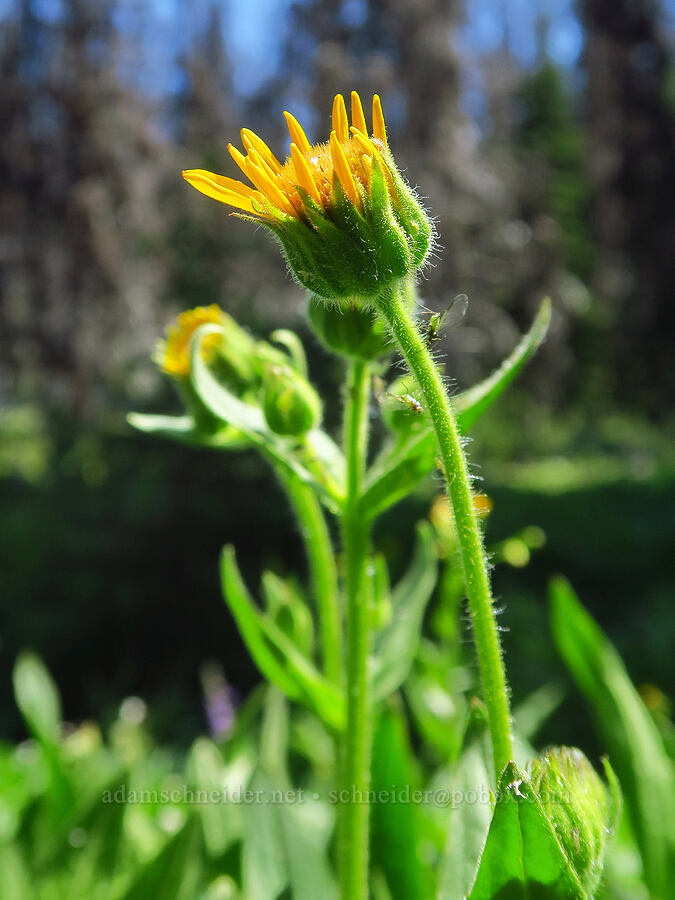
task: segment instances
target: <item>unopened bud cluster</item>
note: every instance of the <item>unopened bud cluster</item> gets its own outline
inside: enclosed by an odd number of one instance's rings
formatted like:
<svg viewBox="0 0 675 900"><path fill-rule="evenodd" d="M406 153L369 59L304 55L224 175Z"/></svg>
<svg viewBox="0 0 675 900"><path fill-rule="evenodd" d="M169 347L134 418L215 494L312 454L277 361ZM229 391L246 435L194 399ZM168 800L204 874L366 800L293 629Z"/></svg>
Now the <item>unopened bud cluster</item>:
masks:
<svg viewBox="0 0 675 900"><path fill-rule="evenodd" d="M318 395L303 373L296 369L292 357L264 341L256 341L227 314L216 305L185 311L167 330L166 339L158 345L155 358L161 369L174 379L198 427L209 432L222 426L203 406L192 387L191 378L191 363L194 339L199 341L201 356L219 383L237 398L261 408L268 426L276 434L299 438L320 423L322 414L321 402ZM199 333L202 326L208 326L203 334Z"/></svg>

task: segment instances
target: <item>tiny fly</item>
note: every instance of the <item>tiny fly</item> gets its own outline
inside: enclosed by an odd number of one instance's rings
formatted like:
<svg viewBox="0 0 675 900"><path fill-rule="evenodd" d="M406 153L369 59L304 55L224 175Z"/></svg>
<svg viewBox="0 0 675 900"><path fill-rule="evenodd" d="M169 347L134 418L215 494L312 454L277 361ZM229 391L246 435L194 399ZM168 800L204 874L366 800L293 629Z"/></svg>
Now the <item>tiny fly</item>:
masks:
<svg viewBox="0 0 675 900"><path fill-rule="evenodd" d="M442 327L454 327L463 319L466 314L469 303L468 297L464 292L455 296L448 305L445 311L441 313L428 310L430 316L426 326L424 335L427 344L430 345L440 339L440 332Z"/></svg>

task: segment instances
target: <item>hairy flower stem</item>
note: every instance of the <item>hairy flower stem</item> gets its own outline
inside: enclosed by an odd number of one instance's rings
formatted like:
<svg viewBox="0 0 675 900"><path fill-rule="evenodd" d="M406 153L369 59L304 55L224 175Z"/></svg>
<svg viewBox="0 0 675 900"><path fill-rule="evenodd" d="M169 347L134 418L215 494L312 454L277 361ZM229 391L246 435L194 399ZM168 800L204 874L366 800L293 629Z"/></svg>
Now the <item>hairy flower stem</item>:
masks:
<svg viewBox="0 0 675 900"><path fill-rule="evenodd" d="M313 490L292 473L280 471L279 476L290 501L298 523L306 552L310 577L317 607L320 630L323 670L327 678L336 684L340 683L342 668L342 641L336 564L329 531L324 514Z"/></svg>
<svg viewBox="0 0 675 900"><path fill-rule="evenodd" d="M367 453L370 368L366 362L352 361L347 391L344 425L344 446L347 464L346 497L341 523L345 574L346 604L346 669L347 719L344 739L342 789L347 792L341 806L340 860L341 900L368 900L368 838L369 808L366 800L370 779L371 735L371 706L369 662L371 638L366 572L370 541L370 524L360 515L359 505Z"/></svg>
<svg viewBox="0 0 675 900"><path fill-rule="evenodd" d="M453 409L432 355L398 289L384 292L377 302L378 308L387 321L411 372L416 378L434 427L444 470L447 490L453 509L461 554L483 689L492 741L496 782L513 755L509 701L497 625L493 607L487 566L482 537L474 508L468 470Z"/></svg>

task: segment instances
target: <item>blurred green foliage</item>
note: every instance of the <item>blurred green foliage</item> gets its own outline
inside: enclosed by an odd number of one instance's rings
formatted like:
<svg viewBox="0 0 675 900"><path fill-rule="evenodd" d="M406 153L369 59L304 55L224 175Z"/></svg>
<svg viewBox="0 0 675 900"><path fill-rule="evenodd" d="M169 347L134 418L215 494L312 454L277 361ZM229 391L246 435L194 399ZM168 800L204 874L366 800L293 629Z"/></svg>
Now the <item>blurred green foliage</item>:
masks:
<svg viewBox="0 0 675 900"><path fill-rule="evenodd" d="M59 693L40 657L26 652L18 657L13 672L14 695L31 738L16 745L0 743L0 856L3 896L13 900L171 898L217 900L337 897L334 865L329 848L336 810L334 745L318 718L287 702L274 687L260 687L237 709L225 733L215 740L199 736L184 753L170 753L155 744L147 727L147 706L137 696L125 699L104 732L91 720L76 726L62 724ZM436 615L440 652L430 668L429 647L422 646L405 691L409 709L396 697L381 709L375 728L372 783L380 799L373 805L373 884L377 897L413 900L428 897L435 881L441 900L461 900L473 883L471 897L586 897L535 799L530 774L514 762L504 773L493 817L484 711L473 695L474 679L448 618ZM611 842L603 882L592 896L606 900L666 898L672 870L672 757L614 650L575 597L568 583L559 578L552 586L552 630L562 654L595 716L624 786L627 812ZM515 708L518 759L521 765L534 754L530 744L548 717L555 717L560 698L549 685ZM445 578L436 606L456 620L461 584ZM421 722L442 720L444 707L450 714L443 723L440 747ZM529 848L527 854L503 854L516 841ZM582 766L577 777L598 779L574 750ZM476 876L476 861L490 826L486 847ZM440 556L450 549L438 532ZM455 568L451 555L444 563L448 573ZM615 788L614 817L621 815ZM410 730L420 735L414 748Z"/></svg>

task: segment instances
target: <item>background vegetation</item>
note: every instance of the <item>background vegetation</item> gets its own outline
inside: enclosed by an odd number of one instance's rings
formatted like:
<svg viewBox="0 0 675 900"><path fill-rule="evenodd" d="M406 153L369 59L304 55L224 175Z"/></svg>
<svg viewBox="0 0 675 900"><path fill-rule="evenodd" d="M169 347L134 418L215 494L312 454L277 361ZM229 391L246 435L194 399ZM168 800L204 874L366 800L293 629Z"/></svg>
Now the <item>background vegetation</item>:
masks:
<svg viewBox="0 0 675 900"><path fill-rule="evenodd" d="M184 307L217 302L258 333L291 326L309 340L302 292L285 276L275 247L190 190L179 178L180 168L202 166L233 174L224 145L246 124L282 152L284 107L298 116L317 139L325 135L331 98L337 90L381 93L396 155L436 216L443 247L420 288L425 305L441 310L458 291L471 298L467 320L445 334L439 348L460 388L486 373L510 350L544 293L553 296L555 312L551 336L519 384L477 427L471 457L495 503L487 526L490 545L531 524L544 530L546 545L496 570L496 590L505 607L507 660L516 703L544 681L561 682L567 698L541 738L597 750L590 723L554 651L545 613L545 584L552 573L564 572L618 647L657 717L666 714L674 683L675 483L672 340L675 273L675 102L672 53L674 6L665 0L592 0L494 4L480 0L366 0L189 4L119 0L17 0L0 4L1 237L0 244L0 563L2 600L0 681L8 686L17 651L31 647L43 657L60 689L66 720L118 721L119 703L130 694L144 698L152 737L180 748L216 724L203 697L214 663L221 667L234 703L249 695L258 679L220 597L216 560L221 545L236 539L242 570L291 572L303 563L284 500L269 473L249 454L218 456L156 442L132 433L123 419L129 408L164 411L173 404L148 358L167 321ZM380 548L409 557L414 520L425 514L439 485L432 485L380 526ZM311 378L339 404L337 363L311 342ZM0 735L22 740L26 729L8 690L0 701Z"/></svg>

